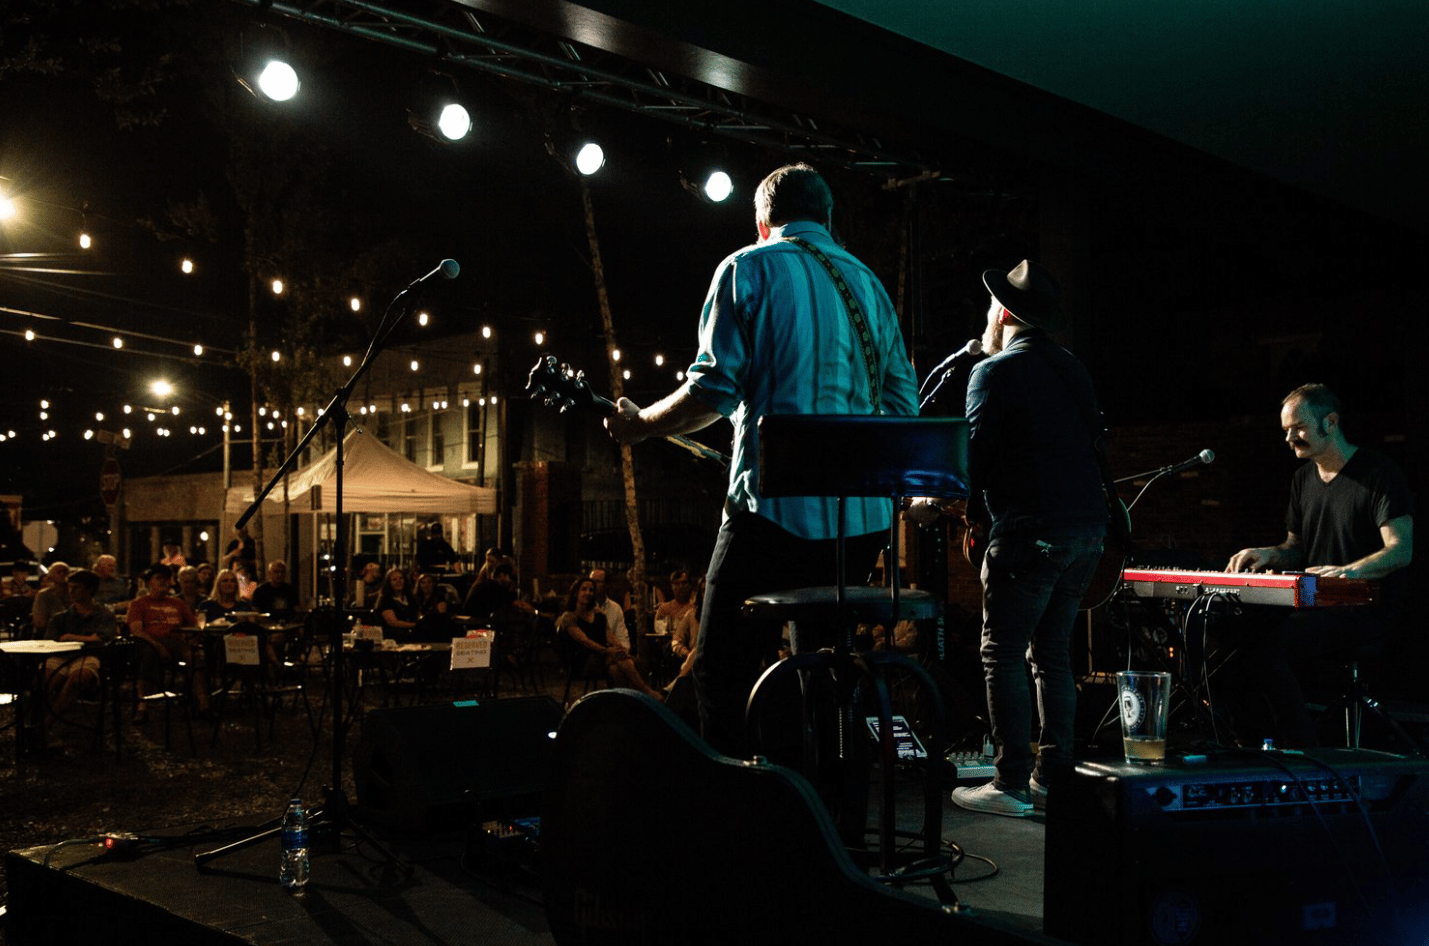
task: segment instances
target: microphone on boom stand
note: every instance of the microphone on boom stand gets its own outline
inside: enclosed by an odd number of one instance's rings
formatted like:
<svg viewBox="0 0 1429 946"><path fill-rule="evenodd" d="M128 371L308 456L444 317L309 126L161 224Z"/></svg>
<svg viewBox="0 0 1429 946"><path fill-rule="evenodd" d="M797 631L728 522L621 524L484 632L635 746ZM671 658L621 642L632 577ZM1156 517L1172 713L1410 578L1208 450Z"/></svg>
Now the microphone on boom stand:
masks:
<svg viewBox="0 0 1429 946"><path fill-rule="evenodd" d="M975 338L969 340L962 348L948 356L929 373L920 388L920 411L932 402L942 387L958 368L963 361L981 356L983 349L981 341ZM937 381L924 397L924 392L936 377Z"/></svg>

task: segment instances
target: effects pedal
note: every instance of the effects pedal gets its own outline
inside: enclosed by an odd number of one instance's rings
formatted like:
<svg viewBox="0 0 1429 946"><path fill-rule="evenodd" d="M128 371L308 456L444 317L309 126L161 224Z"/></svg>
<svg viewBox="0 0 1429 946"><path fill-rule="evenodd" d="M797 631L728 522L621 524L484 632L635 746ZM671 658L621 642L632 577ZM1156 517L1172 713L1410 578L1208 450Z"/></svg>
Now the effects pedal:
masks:
<svg viewBox="0 0 1429 946"><path fill-rule="evenodd" d="M952 769L951 776L955 781L989 780L995 775L995 768L993 763L995 752L990 738L985 738L981 751L950 751L947 756L947 760Z"/></svg>

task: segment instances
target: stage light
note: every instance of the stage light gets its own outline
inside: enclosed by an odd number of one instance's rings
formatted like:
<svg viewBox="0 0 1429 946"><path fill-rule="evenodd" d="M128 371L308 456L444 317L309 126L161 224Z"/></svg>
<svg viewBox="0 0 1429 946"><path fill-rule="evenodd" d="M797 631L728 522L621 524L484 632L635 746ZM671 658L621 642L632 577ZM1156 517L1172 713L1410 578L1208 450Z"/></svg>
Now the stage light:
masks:
<svg viewBox="0 0 1429 946"><path fill-rule="evenodd" d="M279 28L268 24L256 23L249 26L240 37L240 54L232 69L236 80L254 96L277 102L291 101L301 89L301 81L292 63L287 35Z"/></svg>
<svg viewBox="0 0 1429 946"><path fill-rule="evenodd" d="M713 202L718 203L723 201L729 197L733 190L733 184L728 174L722 170L717 170L710 174L704 185L704 194Z"/></svg>
<svg viewBox="0 0 1429 946"><path fill-rule="evenodd" d="M469 114L464 106L458 103L449 103L442 107L437 123L437 127L448 140L457 141L465 137L471 130L472 124Z"/></svg>
<svg viewBox="0 0 1429 946"><path fill-rule="evenodd" d="M593 142L588 142L581 146L576 156L575 164L578 171L582 174L588 176L594 175L604 166L605 160L604 152L600 145Z"/></svg>
<svg viewBox="0 0 1429 946"><path fill-rule="evenodd" d="M455 81L451 76L439 73L430 73L422 78L412 96L413 104L408 107L408 124L417 132L440 143L446 144L463 140L473 128L470 112L461 102Z"/></svg>

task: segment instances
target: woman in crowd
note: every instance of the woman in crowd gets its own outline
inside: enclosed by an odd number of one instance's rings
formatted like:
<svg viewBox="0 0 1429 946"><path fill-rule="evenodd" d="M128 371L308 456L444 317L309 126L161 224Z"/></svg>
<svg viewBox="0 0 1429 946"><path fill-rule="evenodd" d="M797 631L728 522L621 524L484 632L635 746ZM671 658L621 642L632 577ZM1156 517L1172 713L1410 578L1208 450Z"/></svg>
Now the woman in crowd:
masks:
<svg viewBox="0 0 1429 946"><path fill-rule="evenodd" d="M373 609L385 630L389 632L397 632L393 637L405 637L407 632L417 624L418 616L415 599L407 593L407 579L405 574L399 567L388 570L382 585L377 594Z"/></svg>
<svg viewBox="0 0 1429 946"><path fill-rule="evenodd" d="M419 618L442 618L452 613L454 606L450 587L440 582L435 574L425 571L417 578L417 587L414 602Z"/></svg>
<svg viewBox="0 0 1429 946"><path fill-rule="evenodd" d="M586 660L603 660L613 686L637 690L657 700L663 700L663 694L650 687L640 674L626 648L607 640L607 628L605 615L595 607L595 582L589 578L579 578L572 585L567 597L566 610L558 619L556 625L558 634L564 634L575 655L574 666L583 655Z"/></svg>
<svg viewBox="0 0 1429 946"><path fill-rule="evenodd" d="M212 596L216 572L215 568L211 563L204 561L195 566L200 593L205 598Z"/></svg>
<svg viewBox="0 0 1429 946"><path fill-rule="evenodd" d="M217 573L214 580L212 594L206 599L200 602L198 609L207 622L230 616L236 611L241 610L242 606L238 594L238 578L232 570L226 569Z"/></svg>

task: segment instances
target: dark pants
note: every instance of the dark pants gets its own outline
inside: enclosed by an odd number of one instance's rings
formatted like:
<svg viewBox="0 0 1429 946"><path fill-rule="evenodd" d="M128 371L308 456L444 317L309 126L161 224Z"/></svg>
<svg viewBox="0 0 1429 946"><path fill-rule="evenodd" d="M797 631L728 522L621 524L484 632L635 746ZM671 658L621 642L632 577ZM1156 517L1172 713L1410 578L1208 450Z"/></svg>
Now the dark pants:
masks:
<svg viewBox="0 0 1429 946"><path fill-rule="evenodd" d="M834 584L836 578L836 539L808 540L797 537L755 513L737 513L721 526L706 577L706 592L693 671L699 703L702 734L715 750L733 757L745 756L745 712L751 689L765 667L777 659L781 625L777 622L748 620L740 614L744 600L760 593ZM846 582L863 585L887 534L879 532L846 539Z"/></svg>
<svg viewBox="0 0 1429 946"><path fill-rule="evenodd" d="M1103 545L1101 537L1069 536L1026 529L990 541L982 569L984 619L981 648L991 728L996 751L994 784L1004 791L1026 792L1035 761L1029 744L1036 735L1039 749L1036 760L1038 782L1047 784L1059 778L1062 770L1070 769L1074 736L1076 692L1070 665L1070 634L1082 597L1100 560ZM1033 733L1027 670L1029 660L1035 682L1040 731Z"/></svg>

